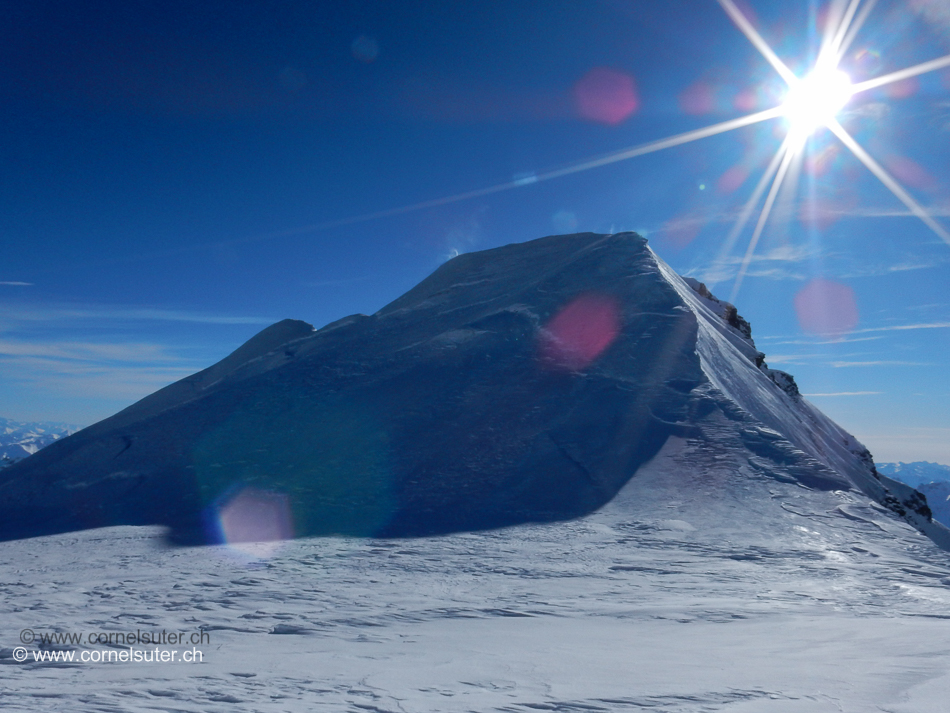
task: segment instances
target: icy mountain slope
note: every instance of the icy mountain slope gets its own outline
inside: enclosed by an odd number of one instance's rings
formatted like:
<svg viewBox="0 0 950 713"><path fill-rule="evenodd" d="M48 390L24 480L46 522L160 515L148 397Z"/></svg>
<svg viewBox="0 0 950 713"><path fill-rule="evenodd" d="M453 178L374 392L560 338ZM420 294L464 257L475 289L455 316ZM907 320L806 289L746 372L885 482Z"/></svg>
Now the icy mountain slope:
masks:
<svg viewBox="0 0 950 713"><path fill-rule="evenodd" d="M703 369L713 386L724 394L728 400L758 423L743 431L743 440L754 455L749 462L769 472L776 463L812 471L811 475L799 474L798 479L804 484L822 472L836 475L895 512L946 549L950 549L950 530L933 522L925 498L911 487L878 473L868 449L801 396L793 378L785 372L769 369L765 361L766 355L756 350L748 324L737 315L733 306L716 300L701 283L680 278L657 257L658 266L699 318L697 351L703 363ZM765 462L755 457L765 457Z"/></svg>
<svg viewBox="0 0 950 713"><path fill-rule="evenodd" d="M179 543L333 534L388 536L422 535L576 518L606 505L673 436L703 443L744 464L741 473L800 484L811 491L860 490L948 547L948 530L930 521L924 498L909 488L877 475L867 451L798 395L790 376L766 368L736 310L675 275L636 234L558 236L457 257L374 316L355 315L313 332L308 324L288 320L269 328L220 364L163 390L115 416L46 449L0 474L0 536L7 539L116 524L165 524Z"/></svg>

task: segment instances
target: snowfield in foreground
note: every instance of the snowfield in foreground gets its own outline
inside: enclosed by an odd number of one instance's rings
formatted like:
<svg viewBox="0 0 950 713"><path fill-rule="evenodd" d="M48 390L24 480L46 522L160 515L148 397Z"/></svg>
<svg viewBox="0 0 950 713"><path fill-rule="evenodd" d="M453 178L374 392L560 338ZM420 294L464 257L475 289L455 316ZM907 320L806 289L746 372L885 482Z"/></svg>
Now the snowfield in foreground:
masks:
<svg viewBox="0 0 950 713"><path fill-rule="evenodd" d="M162 548L159 528L119 527L0 543L0 592L4 631L0 646L0 706L5 711L563 711L892 712L941 711L950 699L950 557L896 516L856 492L814 491L762 475L749 467L743 455L674 437L603 510L576 521L420 539L313 538L285 542L271 555L254 561L227 547ZM36 633L207 632L205 644L156 647L167 651L201 650L202 663L34 663L31 653L52 650L33 643L27 663L16 663L19 631L29 628ZM109 645L52 646L77 655L110 650Z"/></svg>

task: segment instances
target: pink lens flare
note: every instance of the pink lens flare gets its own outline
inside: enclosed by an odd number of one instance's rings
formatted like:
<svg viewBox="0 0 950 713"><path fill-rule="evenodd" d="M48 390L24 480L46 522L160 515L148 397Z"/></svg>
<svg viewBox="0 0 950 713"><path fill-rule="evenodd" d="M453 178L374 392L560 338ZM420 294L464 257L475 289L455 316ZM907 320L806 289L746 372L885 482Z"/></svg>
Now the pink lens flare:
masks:
<svg viewBox="0 0 950 713"><path fill-rule="evenodd" d="M746 112L751 112L759 106L759 99L755 91L751 90L742 90L734 97L733 104L736 109Z"/></svg>
<svg viewBox="0 0 950 713"><path fill-rule="evenodd" d="M574 85L574 95L579 115L589 120L610 125L616 125L624 121L640 107L634 80L630 75L614 69L602 67L592 69Z"/></svg>
<svg viewBox="0 0 950 713"><path fill-rule="evenodd" d="M900 99L907 98L917 93L920 88L920 83L917 77L912 77L891 83L884 86L883 90L887 97L894 99Z"/></svg>
<svg viewBox="0 0 950 713"><path fill-rule="evenodd" d="M911 159L898 155L888 155L884 160L885 165L896 179L902 183L914 188L926 189L935 187L936 181L928 171Z"/></svg>
<svg viewBox="0 0 950 713"><path fill-rule="evenodd" d="M227 544L236 545L243 543L273 543L293 538L292 518L289 498L283 494L250 487L246 487L219 508L219 521L222 535Z"/></svg>
<svg viewBox="0 0 950 713"><path fill-rule="evenodd" d="M577 297L559 311L547 324L541 332L539 340L539 354L544 362L556 369L574 371L584 368L592 363L613 343L620 331L619 305L613 297L595 294L588 294Z"/></svg>
<svg viewBox="0 0 950 713"><path fill-rule="evenodd" d="M679 105L683 112L690 115L701 115L710 113L715 109L716 103L714 89L704 82L698 82L686 88L679 96Z"/></svg>
<svg viewBox="0 0 950 713"><path fill-rule="evenodd" d="M666 245L676 250L680 250L691 244L699 234L706 222L701 215L693 212L665 222L659 233L660 240Z"/></svg>
<svg viewBox="0 0 950 713"><path fill-rule="evenodd" d="M732 193L742 185L748 179L750 172L748 168L742 165L734 165L723 173L716 182L717 191L721 193Z"/></svg>
<svg viewBox="0 0 950 713"><path fill-rule="evenodd" d="M818 151L810 152L806 154L804 162L805 169L809 175L816 177L824 176L832 166L840 153L840 149L837 145L829 144Z"/></svg>
<svg viewBox="0 0 950 713"><path fill-rule="evenodd" d="M830 337L841 337L854 329L859 321L859 314L854 292L850 287L841 283L816 277L795 295L794 304L799 323L804 332L816 335Z"/></svg>
<svg viewBox="0 0 950 713"><path fill-rule="evenodd" d="M374 38L364 35L360 35L354 39L351 45L351 54L357 60L365 64L372 63L377 57L379 53L379 46L377 42Z"/></svg>

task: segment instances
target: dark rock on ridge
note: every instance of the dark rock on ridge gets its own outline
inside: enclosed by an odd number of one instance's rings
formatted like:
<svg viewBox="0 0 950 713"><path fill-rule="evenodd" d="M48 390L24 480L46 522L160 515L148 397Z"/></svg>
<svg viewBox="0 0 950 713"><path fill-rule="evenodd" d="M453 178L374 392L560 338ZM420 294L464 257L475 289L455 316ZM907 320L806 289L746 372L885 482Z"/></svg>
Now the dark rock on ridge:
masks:
<svg viewBox="0 0 950 713"><path fill-rule="evenodd" d="M0 473L0 538L11 539L114 524L165 524L176 543L217 542L227 508L251 501L249 513L286 512L293 529L279 535L414 536L574 518L603 506L672 437L705 439L747 451L753 471L819 489L860 488L880 501L908 495L892 489L860 459L863 448L768 372L736 308L689 289L635 234L557 236L456 257L376 315L353 315L314 332L308 324L289 319L269 327L220 363L166 388Z"/></svg>

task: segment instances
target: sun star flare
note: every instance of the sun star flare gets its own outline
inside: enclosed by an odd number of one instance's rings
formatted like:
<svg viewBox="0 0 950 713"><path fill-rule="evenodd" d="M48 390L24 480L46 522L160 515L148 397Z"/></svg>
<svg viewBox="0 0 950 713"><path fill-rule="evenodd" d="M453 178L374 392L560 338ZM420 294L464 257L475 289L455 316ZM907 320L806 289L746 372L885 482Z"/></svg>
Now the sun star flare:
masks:
<svg viewBox="0 0 950 713"><path fill-rule="evenodd" d="M848 102L853 94L853 86L849 77L844 71L834 68L816 68L813 72L797 82L790 89L783 105L783 113L790 123L791 131L802 136L806 137L835 118Z"/></svg>

